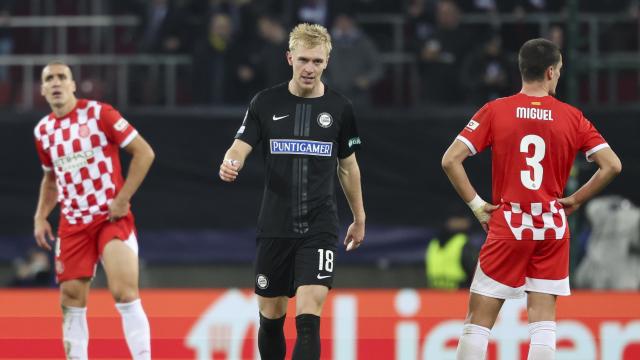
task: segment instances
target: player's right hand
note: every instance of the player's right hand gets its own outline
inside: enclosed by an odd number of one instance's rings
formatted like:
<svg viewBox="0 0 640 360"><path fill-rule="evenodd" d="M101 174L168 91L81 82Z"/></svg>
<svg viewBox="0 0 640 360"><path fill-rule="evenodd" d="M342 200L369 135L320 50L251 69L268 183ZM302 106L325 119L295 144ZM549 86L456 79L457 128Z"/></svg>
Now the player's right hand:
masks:
<svg viewBox="0 0 640 360"><path fill-rule="evenodd" d="M491 217L491 213L495 211L499 206L491 204L485 202L483 206L479 207L472 211L484 230L487 234L489 229L488 224Z"/></svg>
<svg viewBox="0 0 640 360"><path fill-rule="evenodd" d="M238 160L224 159L220 166L219 175L220 179L226 182L233 182L238 177L240 165Z"/></svg>
<svg viewBox="0 0 640 360"><path fill-rule="evenodd" d="M46 219L34 220L34 236L36 240L38 246L42 248L50 251L52 250L51 246L48 242L54 242L55 240L52 229L49 223Z"/></svg>

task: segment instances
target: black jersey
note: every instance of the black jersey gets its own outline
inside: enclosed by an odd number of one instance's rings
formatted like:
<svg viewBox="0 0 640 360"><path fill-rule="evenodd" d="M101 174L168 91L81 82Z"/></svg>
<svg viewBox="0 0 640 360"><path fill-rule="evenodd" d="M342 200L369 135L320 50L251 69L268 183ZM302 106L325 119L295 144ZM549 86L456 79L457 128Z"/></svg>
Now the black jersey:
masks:
<svg viewBox="0 0 640 360"><path fill-rule="evenodd" d="M265 185L258 223L258 237L293 237L308 236L322 232L337 235L338 223L335 189L335 177L338 158L348 158L361 144L357 130L352 106L349 100L325 86L325 92L321 97L313 98L297 97L289 92L287 82L260 92L252 99L242 124L235 137L254 147L261 141L265 160Z"/></svg>

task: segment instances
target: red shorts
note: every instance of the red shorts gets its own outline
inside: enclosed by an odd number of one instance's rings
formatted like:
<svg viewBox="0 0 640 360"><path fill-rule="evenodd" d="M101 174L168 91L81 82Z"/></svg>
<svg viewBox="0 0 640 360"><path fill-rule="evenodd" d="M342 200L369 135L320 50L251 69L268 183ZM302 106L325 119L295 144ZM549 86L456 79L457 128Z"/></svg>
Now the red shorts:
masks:
<svg viewBox="0 0 640 360"><path fill-rule="evenodd" d="M133 215L129 213L128 215L114 222L110 222L105 218L97 220L86 226L61 228L55 250L56 260L55 258L56 279L58 283L68 280L83 278L90 278L94 276L97 263L107 243L115 239L123 241L137 254L138 248L136 232Z"/></svg>
<svg viewBox="0 0 640 360"><path fill-rule="evenodd" d="M502 299L523 297L526 291L545 293L565 296L570 294L569 281L569 239L551 240L523 240L487 239L480 252L478 264L470 290L479 294Z"/></svg>

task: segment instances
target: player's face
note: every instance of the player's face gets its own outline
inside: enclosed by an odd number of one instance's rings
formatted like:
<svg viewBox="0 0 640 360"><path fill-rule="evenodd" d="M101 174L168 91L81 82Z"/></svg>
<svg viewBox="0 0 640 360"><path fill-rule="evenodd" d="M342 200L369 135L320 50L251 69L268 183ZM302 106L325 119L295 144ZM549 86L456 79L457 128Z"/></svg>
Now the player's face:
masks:
<svg viewBox="0 0 640 360"><path fill-rule="evenodd" d="M42 74L41 94L52 107L62 107L74 99L74 94L76 90L76 84L72 77L70 69L68 66L60 64L55 64L47 66L43 69Z"/></svg>
<svg viewBox="0 0 640 360"><path fill-rule="evenodd" d="M308 92L314 89L320 82L321 76L328 63L328 57L327 52L324 46L320 45L312 48L306 48L302 47L287 53L287 58L289 63L293 69L293 81L298 88L304 92Z"/></svg>
<svg viewBox="0 0 640 360"><path fill-rule="evenodd" d="M552 68L550 84L549 91L549 95L554 96L556 95L556 89L561 73L561 69L563 65L562 58L561 56L560 60L557 65L553 66Z"/></svg>

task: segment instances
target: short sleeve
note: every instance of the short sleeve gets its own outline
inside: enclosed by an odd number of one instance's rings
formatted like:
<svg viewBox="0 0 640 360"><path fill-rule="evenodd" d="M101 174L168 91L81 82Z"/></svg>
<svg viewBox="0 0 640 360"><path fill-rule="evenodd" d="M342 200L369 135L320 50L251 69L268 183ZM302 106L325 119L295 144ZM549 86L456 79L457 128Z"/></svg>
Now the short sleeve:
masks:
<svg viewBox="0 0 640 360"><path fill-rule="evenodd" d="M605 140L592 123L581 113L579 122L577 138L578 144L580 151L584 152L587 161L592 161L589 156L600 150L609 146Z"/></svg>
<svg viewBox="0 0 640 360"><path fill-rule="evenodd" d="M459 134L456 139L464 143L469 149L472 155L481 152L488 147L491 146L491 127L493 112L489 102L474 114L472 118L465 127Z"/></svg>
<svg viewBox="0 0 640 360"><path fill-rule="evenodd" d="M47 171L51 171L52 169L52 161L50 156L48 152L45 151L42 145L42 143L40 139L36 137L35 140L35 144L38 156L40 160L43 170Z"/></svg>
<svg viewBox="0 0 640 360"><path fill-rule="evenodd" d="M235 139L241 140L254 147L258 144L261 139L261 128L260 121L256 107L258 96L257 94L251 101L247 110L244 117L242 124L235 135Z"/></svg>
<svg viewBox="0 0 640 360"><path fill-rule="evenodd" d="M135 128L125 119L121 115L118 111L108 104L102 104L100 112L100 122L102 130L104 131L109 141L116 144L120 147L123 148L130 144L138 134Z"/></svg>
<svg viewBox="0 0 640 360"><path fill-rule="evenodd" d="M342 122L339 135L338 144L338 158L343 159L348 157L361 147L361 140L358 133L353 107L351 103L347 103L343 111L341 119Z"/></svg>

